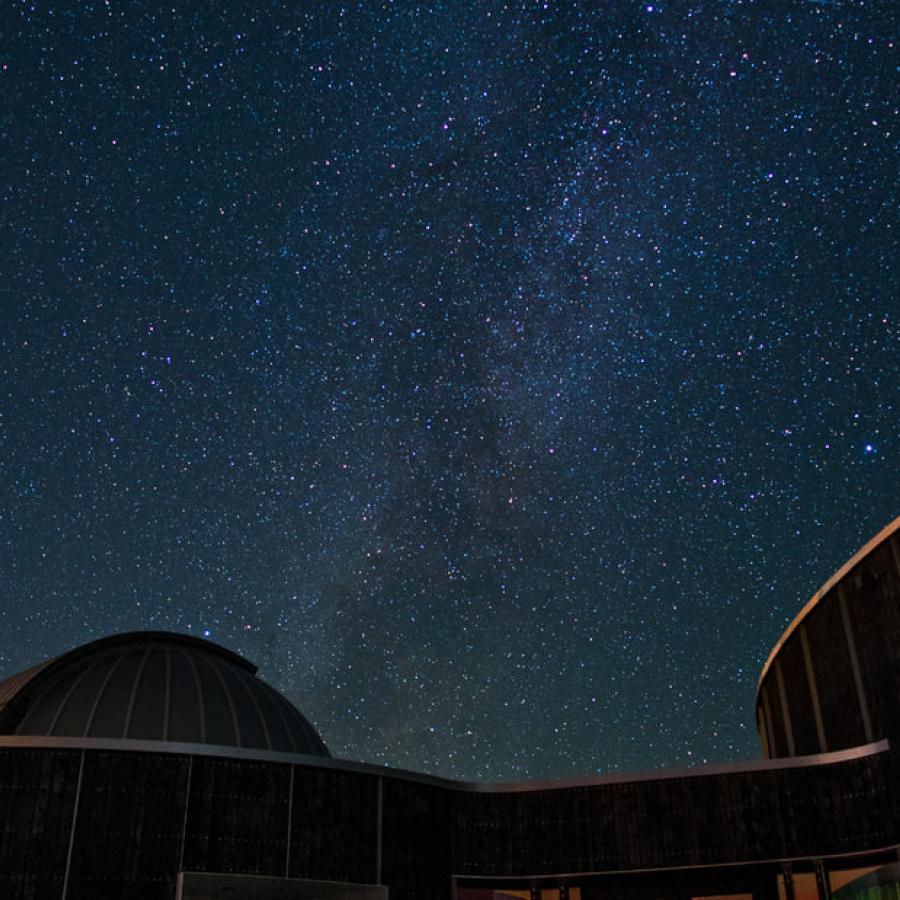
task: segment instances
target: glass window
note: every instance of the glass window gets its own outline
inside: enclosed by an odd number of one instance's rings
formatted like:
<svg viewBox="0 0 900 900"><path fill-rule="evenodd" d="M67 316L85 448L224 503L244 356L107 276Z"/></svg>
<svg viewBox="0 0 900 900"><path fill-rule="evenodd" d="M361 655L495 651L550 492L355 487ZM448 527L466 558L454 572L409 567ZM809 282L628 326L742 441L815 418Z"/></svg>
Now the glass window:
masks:
<svg viewBox="0 0 900 900"><path fill-rule="evenodd" d="M819 894L817 885L815 875L811 873L795 873L792 880L795 900L819 900ZM780 900L787 900L787 896L784 879L784 876L778 875L778 887Z"/></svg>
<svg viewBox="0 0 900 900"><path fill-rule="evenodd" d="M847 898L847 900L900 900L900 863L892 863L884 866L869 867L833 872L829 875L835 898Z"/></svg>
<svg viewBox="0 0 900 900"><path fill-rule="evenodd" d="M851 869L840 871L829 872L830 886L833 891L841 888L853 881L863 877L877 870L878 866Z"/></svg>

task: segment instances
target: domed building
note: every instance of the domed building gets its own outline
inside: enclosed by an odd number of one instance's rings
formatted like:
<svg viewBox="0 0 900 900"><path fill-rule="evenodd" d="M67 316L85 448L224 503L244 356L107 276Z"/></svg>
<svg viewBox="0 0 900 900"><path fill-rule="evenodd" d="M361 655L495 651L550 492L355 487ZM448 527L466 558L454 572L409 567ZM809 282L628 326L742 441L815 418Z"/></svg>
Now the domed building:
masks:
<svg viewBox="0 0 900 900"><path fill-rule="evenodd" d="M864 547L813 596L773 649L760 678L756 717L763 759L741 763L537 783L471 784L332 758L313 726L283 695L257 677L252 663L211 642L179 634L142 632L105 637L0 681L0 898L208 900L215 898L398 900L804 900L877 900L900 897L900 523L898 518Z"/></svg>
<svg viewBox="0 0 900 900"><path fill-rule="evenodd" d="M256 676L256 667L245 659L213 643L177 634L150 631L111 636L88 644L40 664L0 683L0 734L147 741L166 741L328 756L328 751L315 729L288 700Z"/></svg>

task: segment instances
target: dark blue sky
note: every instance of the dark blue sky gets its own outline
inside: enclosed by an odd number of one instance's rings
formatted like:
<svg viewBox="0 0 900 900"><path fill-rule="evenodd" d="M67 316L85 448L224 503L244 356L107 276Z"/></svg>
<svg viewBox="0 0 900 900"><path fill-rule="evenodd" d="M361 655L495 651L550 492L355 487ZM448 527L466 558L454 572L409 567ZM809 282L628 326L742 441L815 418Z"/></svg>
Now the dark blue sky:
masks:
<svg viewBox="0 0 900 900"><path fill-rule="evenodd" d="M247 656L315 721L334 754L449 775L498 779L601 772L757 756L752 707L757 674L773 642L809 595L863 542L899 513L898 388L896 6L893 2L578 2L177 4L19 2L4 9L0 171L0 576L0 676L110 631L157 627L206 635Z"/></svg>

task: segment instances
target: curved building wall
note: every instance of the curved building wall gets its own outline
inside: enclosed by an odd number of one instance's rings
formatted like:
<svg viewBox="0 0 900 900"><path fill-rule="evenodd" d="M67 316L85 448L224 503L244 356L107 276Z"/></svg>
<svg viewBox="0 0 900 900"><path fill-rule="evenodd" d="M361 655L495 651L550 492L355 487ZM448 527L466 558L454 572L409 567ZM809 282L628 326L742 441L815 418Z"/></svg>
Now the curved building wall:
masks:
<svg viewBox="0 0 900 900"><path fill-rule="evenodd" d="M814 762L789 768L746 768L720 773L697 771L696 775L552 789L493 793L468 791L457 796L456 872L471 876L486 874L523 877L564 872L607 872L710 867L769 860L858 852L891 845L897 840L892 801L880 792L891 790L892 778L884 752L822 764ZM505 836L502 853L498 851L497 835Z"/></svg>
<svg viewBox="0 0 900 900"><path fill-rule="evenodd" d="M499 786L471 785L329 758L319 738L306 740L310 726L294 708L298 729L289 752L276 750L274 720L261 715L274 691L257 679L253 665L207 642L159 633L124 635L81 647L0 683L0 897L33 900L126 897L136 900L173 900L188 877L207 878L234 892L241 878L271 879L266 896L309 896L310 885L290 880L388 886L391 900L439 900L492 896L492 885L534 898L568 900L673 900L729 894L774 900L795 871L806 880L897 859L900 839L900 681L900 518L869 543L814 596L775 647L761 675L757 718L767 757L788 757L675 772ZM229 736L210 741L211 719L193 742L176 741L171 714L176 696L185 692L196 701L191 718L210 716L220 688L217 721L232 724ZM121 724L98 736L93 726L108 699ZM252 713L269 740L249 746ZM209 669L209 682L182 679L190 666ZM149 723L138 735L131 723Z"/></svg>
<svg viewBox="0 0 900 900"><path fill-rule="evenodd" d="M527 784L486 788L314 757L255 759L240 750L227 757L193 753L64 746L64 739L34 739L31 747L7 738L0 742L0 894L3 898L173 900L178 872L248 875L389 886L391 900L451 900L454 879L552 879L589 887L589 877L616 878L632 873L658 872L652 897L667 900L714 894L724 871L744 866L745 891L764 874L774 888L773 861L847 856L896 846L899 828L892 800L897 785L885 743L816 759L761 762L639 778L622 776L561 785ZM669 873L687 869L685 890L673 890ZM284 892L265 896L308 896Z"/></svg>
<svg viewBox="0 0 900 900"><path fill-rule="evenodd" d="M900 746L900 521L899 517L864 547L818 591L785 632L770 656L760 678L756 715L764 755L771 758L835 751L889 737L894 746Z"/></svg>
<svg viewBox="0 0 900 900"><path fill-rule="evenodd" d="M376 766L361 770L316 767L316 756L297 762L257 759L240 752L228 758L190 753L14 745L9 738L0 745L0 897L33 900L119 898L134 900L173 900L178 872L211 873L302 879L358 885L390 885L392 900L449 897L451 884L452 790L415 781L383 777ZM285 890L263 896L296 897Z"/></svg>

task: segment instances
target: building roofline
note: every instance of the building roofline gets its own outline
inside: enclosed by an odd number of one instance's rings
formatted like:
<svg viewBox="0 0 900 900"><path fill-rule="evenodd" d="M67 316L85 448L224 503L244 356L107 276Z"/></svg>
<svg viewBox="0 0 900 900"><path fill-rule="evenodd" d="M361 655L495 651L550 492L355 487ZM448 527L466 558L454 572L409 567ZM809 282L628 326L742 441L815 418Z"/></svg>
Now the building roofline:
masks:
<svg viewBox="0 0 900 900"><path fill-rule="evenodd" d="M8 676L0 681L0 716L6 707L14 705L25 692L40 684L64 667L95 652L126 645L156 642L197 647L222 658L253 675L257 674L258 666L225 647L212 641L183 633L154 630L141 630L109 635L76 647Z"/></svg>
<svg viewBox="0 0 900 900"><path fill-rule="evenodd" d="M759 700L759 692L772 664L784 645L811 612L815 609L825 596L861 562L878 547L900 529L900 515L865 544L819 588L786 628L770 652L758 678L757 689L757 704Z"/></svg>
<svg viewBox="0 0 900 900"><path fill-rule="evenodd" d="M746 859L708 863L673 865L657 867L644 867L546 873L515 875L455 874L451 876L461 882L481 884L488 882L512 884L519 884L550 879L571 879L588 877L608 878L613 879L621 875L656 874L675 872L695 872L699 870L748 869L762 865L776 865L780 867L784 864L804 861L815 862L825 860L853 861L858 859L869 860L875 855L889 853L900 850L900 844L893 843L876 848L843 852L822 853L750 860ZM892 869L895 864L887 863Z"/></svg>
<svg viewBox="0 0 900 900"><path fill-rule="evenodd" d="M84 656L110 647L147 642L173 643L201 648L226 659L231 663L255 675L259 669L255 664L228 648L207 639L184 633L158 630L138 630L128 632L111 634L76 647L0 679L0 691L4 684L22 676L30 676L24 680L22 687L36 676L52 673L60 664L67 664Z"/></svg>
<svg viewBox="0 0 900 900"><path fill-rule="evenodd" d="M714 776L832 765L881 754L891 750L887 739L838 751L802 756L713 764L689 768L665 768L654 770L551 780L491 783L468 782L367 763L337 758L216 745L127 739L0 735L0 749L86 750L211 757L252 762L278 763L385 777L463 792L480 793L520 793Z"/></svg>
<svg viewBox="0 0 900 900"><path fill-rule="evenodd" d="M88 653L111 646L150 641L155 641L200 647L207 651L221 656L230 662L254 674L258 671L258 667L249 660L224 646L208 639L185 633L156 630L137 630L109 635L75 648L57 658L70 657L75 654Z"/></svg>
<svg viewBox="0 0 900 900"><path fill-rule="evenodd" d="M78 647L14 675L0 682L0 734L53 734L58 720L75 692L98 666L108 666L107 676L91 688L93 696L89 695L74 707L78 717L59 735L88 737L100 701L107 696L110 679L120 662L131 655L142 660L136 671L129 672L127 687L130 693L120 702L125 721L121 735L104 728L100 733L116 740L128 733L139 690L143 689L144 664L152 650L165 656L166 717L160 727L157 715L146 735L162 741L169 722L169 693L172 687L170 660L175 655L184 657L190 666L202 661L212 683L205 688L196 682L198 711L192 710L191 715L199 716L201 727L200 741L207 740L202 727L212 721L204 711L204 691L220 690L229 708L221 723L233 732L236 746L241 746L242 738L236 706L244 703L251 714L255 714L270 746L290 752L329 754L327 747L316 729L285 695L258 678L256 665L221 645L190 635L153 630L111 635ZM49 724L37 726L36 733L27 721L33 709L40 707L48 696L52 697ZM274 745L268 733L276 718L284 734ZM57 684L63 684L64 694L54 697L52 693Z"/></svg>

